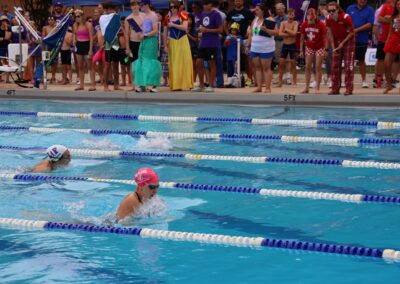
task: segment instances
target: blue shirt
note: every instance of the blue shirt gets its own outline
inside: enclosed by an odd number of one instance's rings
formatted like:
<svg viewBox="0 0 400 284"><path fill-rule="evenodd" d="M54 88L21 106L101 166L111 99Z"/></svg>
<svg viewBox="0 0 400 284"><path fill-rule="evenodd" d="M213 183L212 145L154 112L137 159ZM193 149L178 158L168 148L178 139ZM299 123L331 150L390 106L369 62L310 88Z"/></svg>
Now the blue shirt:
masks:
<svg viewBox="0 0 400 284"><path fill-rule="evenodd" d="M230 35L228 35L226 40L227 40L231 43L226 45L226 54L227 60L234 61L238 60L237 59L237 46L238 42L237 39L240 39L241 45L242 43L242 38L239 34L236 40L235 38L234 38Z"/></svg>
<svg viewBox="0 0 400 284"><path fill-rule="evenodd" d="M359 43L368 43L369 38L369 34L372 29L373 24L374 22L375 12L373 8L369 6L368 5L363 8L362 7L361 11L355 3L347 8L346 13L350 15L352 19L354 28L357 28L369 23L371 24L371 29L356 34L356 42Z"/></svg>

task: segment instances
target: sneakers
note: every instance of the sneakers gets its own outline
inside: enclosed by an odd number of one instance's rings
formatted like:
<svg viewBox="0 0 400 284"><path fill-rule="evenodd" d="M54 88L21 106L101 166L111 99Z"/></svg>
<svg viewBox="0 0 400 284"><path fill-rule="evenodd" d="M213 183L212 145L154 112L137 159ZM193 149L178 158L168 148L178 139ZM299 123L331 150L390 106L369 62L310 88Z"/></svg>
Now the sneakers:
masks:
<svg viewBox="0 0 400 284"><path fill-rule="evenodd" d="M365 81L363 81L362 84L362 88L369 88L369 86L367 82Z"/></svg>
<svg viewBox="0 0 400 284"><path fill-rule="evenodd" d="M209 93L215 92L213 91L215 90L211 87L207 87L204 89L204 92Z"/></svg>
<svg viewBox="0 0 400 284"><path fill-rule="evenodd" d="M158 91L156 87L154 87L150 89L150 92L153 93L158 93Z"/></svg>
<svg viewBox="0 0 400 284"><path fill-rule="evenodd" d="M253 83L251 79L247 78L245 81L245 85L246 87L250 87L253 86Z"/></svg>
<svg viewBox="0 0 400 284"><path fill-rule="evenodd" d="M309 87L312 88L316 88L317 83L315 82L317 81L314 81L310 83Z"/></svg>
<svg viewBox="0 0 400 284"><path fill-rule="evenodd" d="M203 90L203 89L199 87L195 87L190 91L195 92L202 92Z"/></svg>

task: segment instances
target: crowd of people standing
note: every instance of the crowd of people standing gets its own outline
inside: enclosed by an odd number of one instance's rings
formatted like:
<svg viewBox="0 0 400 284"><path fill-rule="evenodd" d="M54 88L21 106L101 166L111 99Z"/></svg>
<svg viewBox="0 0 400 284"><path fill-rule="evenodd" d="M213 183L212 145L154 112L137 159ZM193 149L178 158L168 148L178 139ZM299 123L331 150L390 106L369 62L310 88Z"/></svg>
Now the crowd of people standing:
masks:
<svg viewBox="0 0 400 284"><path fill-rule="evenodd" d="M235 66L239 59L246 74L245 86L254 87L254 92L270 93L289 81L291 85L297 86L297 70L300 61L305 61L305 86L301 93L310 93L311 87L318 94L323 83L329 85L331 95L340 94L341 87L345 89L344 95L352 95L354 88L354 71L358 63L363 88L368 88L365 59L367 48L375 44L377 48L375 72L373 87L384 88L384 94L396 87L400 52L400 35L399 20L400 0L387 0L375 11L373 7L367 5L367 0L357 0L344 11L336 1L319 0L317 7L307 9L304 21L298 22L295 9L286 9L285 4L279 1L269 5L269 1L252 1L253 6L246 8L243 0L234 0L231 8L227 10L226 1L211 0L193 1L190 7L185 7L183 1L171 0L168 11L154 12L150 0L130 0L131 14L121 19L118 35L110 41L105 38L104 20L118 13L118 8L111 2L101 3L94 11L93 16L87 16L79 9L74 10L72 20L61 49L62 84L72 84L72 61L77 73L77 91L85 89L85 73L90 73L90 91L96 90L96 84L101 83L105 91L109 91L109 85L113 84L115 90L120 90L122 86L130 85L133 92L157 92L161 83L174 91L185 90L213 92L216 87L232 87L234 76L238 77ZM6 56L6 45L16 39L9 26L19 24L3 5L0 32L0 56ZM52 14L40 33L45 38L63 16L63 7L61 3L56 3ZM25 70L25 78L33 81L33 71L40 61L40 49L36 49ZM40 43L26 32L23 40L28 43L31 51ZM56 83L58 60L50 68L50 83ZM29 12L21 11L33 27L37 28L30 18ZM273 71L276 66L278 75L273 83ZM2 64L6 64L5 59L1 59ZM228 72L225 78L224 68ZM322 66L326 67L325 75Z"/></svg>

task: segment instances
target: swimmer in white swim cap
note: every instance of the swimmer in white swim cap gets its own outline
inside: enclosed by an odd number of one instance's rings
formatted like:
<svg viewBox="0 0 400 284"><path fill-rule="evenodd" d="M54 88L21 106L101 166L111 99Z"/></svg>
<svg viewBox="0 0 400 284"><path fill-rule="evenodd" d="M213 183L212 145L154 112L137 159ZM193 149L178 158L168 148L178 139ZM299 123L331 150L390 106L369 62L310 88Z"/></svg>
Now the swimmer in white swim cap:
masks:
<svg viewBox="0 0 400 284"><path fill-rule="evenodd" d="M57 168L57 167L64 166L68 165L71 160L71 156L69 151L65 146L61 145L51 145L46 151L46 155L45 160L37 164L31 168L32 173L33 172L48 172L53 170Z"/></svg>
<svg viewBox="0 0 400 284"><path fill-rule="evenodd" d="M134 179L137 185L136 191L131 193L126 196L120 204L117 210L117 222L126 218L134 215L142 205L156 195L158 191L159 185L159 179L157 175L153 169L149 168L141 168L135 173Z"/></svg>

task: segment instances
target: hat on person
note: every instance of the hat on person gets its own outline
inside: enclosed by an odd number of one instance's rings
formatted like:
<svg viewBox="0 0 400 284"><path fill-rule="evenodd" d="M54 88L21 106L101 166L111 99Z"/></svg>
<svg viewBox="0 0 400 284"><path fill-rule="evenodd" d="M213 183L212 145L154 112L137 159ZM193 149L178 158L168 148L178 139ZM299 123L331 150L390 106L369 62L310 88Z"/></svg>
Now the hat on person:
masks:
<svg viewBox="0 0 400 284"><path fill-rule="evenodd" d="M63 7L63 4L60 2L56 2L55 6L54 4L55 8L57 6Z"/></svg>
<svg viewBox="0 0 400 284"><path fill-rule="evenodd" d="M229 30L236 29L238 32L240 29L240 25L238 23L234 22L233 22L230 27Z"/></svg>
<svg viewBox="0 0 400 284"><path fill-rule="evenodd" d="M151 1L149 0L140 0L139 3L143 5L151 5Z"/></svg>
<svg viewBox="0 0 400 284"><path fill-rule="evenodd" d="M142 187L152 183L156 183L159 182L159 179L157 175L153 169L149 168L140 168L135 174L134 179L138 186Z"/></svg>
<svg viewBox="0 0 400 284"><path fill-rule="evenodd" d="M6 15L2 15L0 18L0 21L4 21L5 20L9 21L8 17Z"/></svg>
<svg viewBox="0 0 400 284"><path fill-rule="evenodd" d="M61 145L53 145L46 149L46 159L47 159L54 162L59 161L62 157L64 153L68 150L65 146Z"/></svg>

